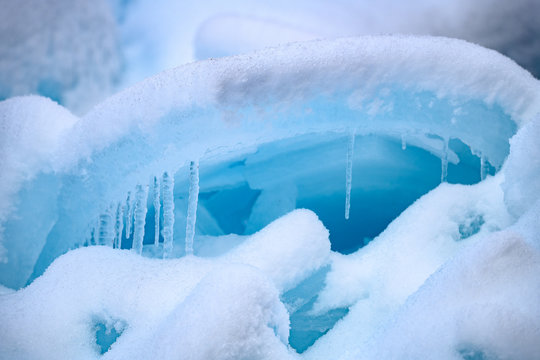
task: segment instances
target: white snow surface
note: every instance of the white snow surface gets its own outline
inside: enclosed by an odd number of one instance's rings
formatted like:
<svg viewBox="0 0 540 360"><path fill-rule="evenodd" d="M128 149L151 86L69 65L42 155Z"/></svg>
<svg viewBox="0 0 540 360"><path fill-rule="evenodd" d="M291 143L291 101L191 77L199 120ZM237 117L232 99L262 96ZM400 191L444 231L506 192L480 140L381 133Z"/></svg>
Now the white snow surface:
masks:
<svg viewBox="0 0 540 360"><path fill-rule="evenodd" d="M23 290L0 295L0 350L2 357L22 359L99 359L92 330L93 317L112 322L125 321L125 331L104 358L117 359L147 359L159 354L162 359L184 358L191 359L283 359L290 355L287 346L289 330L288 315L278 295L327 263L330 250L327 231L313 212L306 210L298 210L279 219L225 255L211 260L191 256L170 260L161 260L144 258L130 251L115 250L105 247L82 248L58 258L49 268L45 274Z"/></svg>

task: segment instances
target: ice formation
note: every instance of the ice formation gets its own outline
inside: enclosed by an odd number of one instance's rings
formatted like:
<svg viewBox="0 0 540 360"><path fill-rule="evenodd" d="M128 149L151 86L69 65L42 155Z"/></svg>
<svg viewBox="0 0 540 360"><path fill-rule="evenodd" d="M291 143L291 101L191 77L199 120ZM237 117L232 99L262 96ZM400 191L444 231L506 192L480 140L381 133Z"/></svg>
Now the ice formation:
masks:
<svg viewBox="0 0 540 360"><path fill-rule="evenodd" d="M537 218L540 210L540 146L540 82L505 56L466 42L444 38L375 36L293 44L240 56L189 64L157 75L106 100L80 119L52 101L36 96L9 99L0 103L1 150L0 225L0 357L23 359L147 359L152 357L206 359L359 359L429 358L448 359L503 358L535 359L540 341L540 242ZM343 193L347 201L343 219Z"/></svg>
<svg viewBox="0 0 540 360"><path fill-rule="evenodd" d="M193 242L195 234L195 229L197 209L198 205L199 189L199 161L190 161L190 174L189 181L190 179L188 205L186 223L185 248L186 255L193 255Z"/></svg>
<svg viewBox="0 0 540 360"><path fill-rule="evenodd" d="M354 154L355 134L354 130L349 136L349 139L347 149L347 155L346 162L347 160L346 173L346 191L345 212L345 219L349 220L350 208L350 201L352 182L353 158Z"/></svg>
<svg viewBox="0 0 540 360"><path fill-rule="evenodd" d="M174 209L174 178L168 172L164 172L162 180L163 198L163 227L162 231L163 243L163 257L166 258L170 257L173 247L173 243Z"/></svg>

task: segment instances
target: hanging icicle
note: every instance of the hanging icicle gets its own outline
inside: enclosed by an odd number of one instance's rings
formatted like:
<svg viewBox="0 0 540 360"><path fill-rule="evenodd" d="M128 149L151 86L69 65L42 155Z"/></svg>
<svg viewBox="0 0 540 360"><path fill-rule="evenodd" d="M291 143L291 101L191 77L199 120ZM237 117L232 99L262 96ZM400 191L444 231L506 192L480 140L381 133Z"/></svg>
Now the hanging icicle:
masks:
<svg viewBox="0 0 540 360"><path fill-rule="evenodd" d="M173 247L173 238L174 216L174 176L165 171L162 179L163 213L163 224L161 233L163 238L163 258L171 258Z"/></svg>
<svg viewBox="0 0 540 360"><path fill-rule="evenodd" d="M133 213L133 203L131 191L129 191L127 196L125 209L126 209L125 213L126 219L125 236L127 240L131 237L131 233Z"/></svg>
<svg viewBox="0 0 540 360"><path fill-rule="evenodd" d="M148 185L144 186L138 185L136 189L135 199L134 214L134 224L133 235L132 248L136 253L141 254L143 246L144 232L147 209Z"/></svg>
<svg viewBox="0 0 540 360"><path fill-rule="evenodd" d="M446 138L444 139L443 140L443 149L441 159L441 183L447 181L448 165L448 139Z"/></svg>
<svg viewBox="0 0 540 360"><path fill-rule="evenodd" d="M355 131L352 131L349 137L348 142L346 162L346 188L345 211L345 219L349 220L350 206L350 202L352 182L352 172L354 151L355 139Z"/></svg>
<svg viewBox="0 0 540 360"><path fill-rule="evenodd" d="M124 224L123 222L124 214L124 209L121 203L118 203L116 212L115 233L115 237L114 248L121 249L122 245L122 236Z"/></svg>
<svg viewBox="0 0 540 360"><path fill-rule="evenodd" d="M193 242L195 233L196 217L197 208L198 204L199 186L199 161L192 161L190 164L190 180L189 195L187 215L186 228L185 249L186 255L193 255Z"/></svg>
<svg viewBox="0 0 540 360"><path fill-rule="evenodd" d="M401 137L401 146L402 150L406 150L407 146L405 134L402 134Z"/></svg>
<svg viewBox="0 0 540 360"><path fill-rule="evenodd" d="M153 202L155 213L154 219L155 225L155 235L154 244L157 248L159 245L160 223L160 186L159 181L157 177L154 177L153 192Z"/></svg>

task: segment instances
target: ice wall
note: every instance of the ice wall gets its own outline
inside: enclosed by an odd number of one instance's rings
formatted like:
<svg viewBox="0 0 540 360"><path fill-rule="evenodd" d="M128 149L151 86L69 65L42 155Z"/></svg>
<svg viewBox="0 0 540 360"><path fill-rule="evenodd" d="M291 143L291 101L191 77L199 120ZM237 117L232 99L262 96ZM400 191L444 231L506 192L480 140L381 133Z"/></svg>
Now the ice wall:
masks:
<svg viewBox="0 0 540 360"><path fill-rule="evenodd" d="M499 54L459 41L439 38L373 37L291 45L244 56L196 63L163 73L107 100L83 118L77 118L58 105L39 97L14 98L0 103L1 125L6 130L2 150L2 180L10 186L1 187L2 257L1 282L19 292L0 286L0 356L24 359L76 359L175 357L232 359L425 358L456 359L517 357L534 360L540 337L538 318L539 272L537 163L540 84L529 74ZM350 199L350 221L358 214L358 191L416 190L424 177L423 191L438 187L407 207L382 233L366 240L349 255L331 252L330 233L311 210L291 210L302 204L332 204L339 188L338 217L343 220L343 205ZM470 180L474 171L473 186L439 182ZM129 251L111 249L116 238ZM93 246L64 253L69 249L102 243L109 247ZM163 203L163 223L157 202L158 194ZM271 216L279 218L262 229ZM233 232L255 234L218 236ZM162 191L153 185L161 178ZM363 211L377 212L370 204ZM223 213L235 221L224 222Z"/></svg>
<svg viewBox="0 0 540 360"><path fill-rule="evenodd" d="M32 242L44 244L40 255L13 252L24 259L24 269L10 261L1 265L4 284L17 288L43 272L52 260L69 249L85 242L103 211L126 201L128 191L135 192L137 185L146 186L165 171L184 169L192 159L212 159L217 162L247 152L262 144L309 134L339 133L355 127L358 133L399 138L406 133L407 143L441 158L445 156L443 139L459 139L496 168L501 166L508 152L508 139L539 111L538 82L513 62L496 53L462 41L441 38L384 36L295 44L242 56L194 63L160 74L110 98L78 121L59 140L61 157L57 160L54 174L47 170L36 172L36 179L23 182L26 188L37 190L42 177L50 176L50 181L57 184L58 192L50 192L51 187L27 198L21 193L2 205L9 217L4 220L2 241L9 257L9 247L31 241L26 234L33 230ZM37 216L28 228L14 227L27 209L36 208L35 198L48 196L46 204L57 204L54 221ZM5 112L5 122L13 122L15 117ZM450 162L459 160L449 154Z"/></svg>

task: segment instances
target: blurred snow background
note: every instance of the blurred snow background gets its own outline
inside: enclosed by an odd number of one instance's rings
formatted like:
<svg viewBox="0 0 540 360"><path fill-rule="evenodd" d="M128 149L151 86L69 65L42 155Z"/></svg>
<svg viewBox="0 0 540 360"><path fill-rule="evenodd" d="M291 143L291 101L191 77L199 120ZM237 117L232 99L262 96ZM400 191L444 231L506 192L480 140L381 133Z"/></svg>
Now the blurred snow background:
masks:
<svg viewBox="0 0 540 360"><path fill-rule="evenodd" d="M457 0L446 1L424 0L402 1L394 0L370 1L366 0L306 1L285 1L259 2L250 0L208 1L134 0L50 0L44 1L22 0L1 0L0 27L0 100L19 95L38 94L49 97L78 114L86 113L93 105L115 92L163 70L196 60L237 54L289 42L360 35L397 33L438 35L464 39L497 50L513 59L538 78L540 74L540 0L479 0L475 1Z"/></svg>

